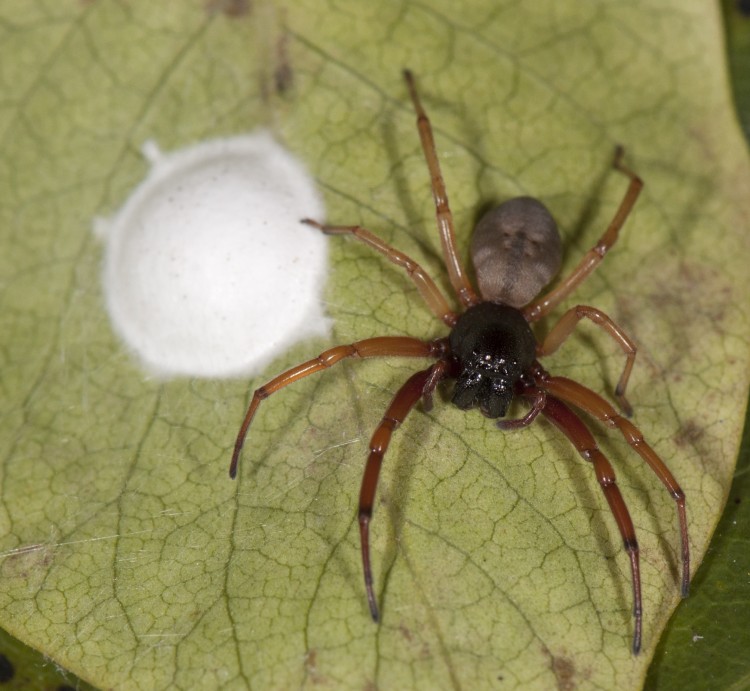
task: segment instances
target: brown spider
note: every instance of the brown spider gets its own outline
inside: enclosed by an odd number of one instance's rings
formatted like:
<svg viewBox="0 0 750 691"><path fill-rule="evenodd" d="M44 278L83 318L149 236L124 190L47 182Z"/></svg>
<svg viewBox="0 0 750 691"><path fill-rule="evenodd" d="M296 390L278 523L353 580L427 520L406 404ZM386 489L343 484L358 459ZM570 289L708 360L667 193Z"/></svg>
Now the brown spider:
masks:
<svg viewBox="0 0 750 691"><path fill-rule="evenodd" d="M328 234L351 235L405 270L432 312L450 328L449 337L427 342L411 337L378 337L334 347L272 379L255 391L235 443L229 474L234 479L245 436L261 401L285 386L327 368L347 357L363 358L392 356L432 358L436 363L410 377L398 391L372 437L360 493L358 514L365 585L372 620L379 621L370 562L369 527L380 469L393 432L421 398L425 409L431 409L433 392L443 379L456 379L451 401L463 410L477 406L486 417L503 418L513 397L519 396L532 406L523 418L496 422L499 428L512 431L530 425L540 412L566 435L584 459L592 463L597 478L620 531L631 566L634 607L633 653L637 654L641 647L642 613L639 553L634 526L608 459L602 454L589 430L569 404L620 431L629 445L639 454L665 486L676 502L681 535L682 597L689 595L689 547L684 494L670 471L637 429L597 393L568 378L550 375L537 360L556 351L584 317L603 329L626 354L626 363L613 395L627 417L633 412L624 394L636 355L636 345L606 314L591 306L577 305L566 312L542 341L538 343L529 325L549 313L586 279L617 240L618 233L632 209L644 183L622 163L623 149L618 146L612 166L630 178L629 186L610 225L569 276L545 295L537 297L561 266L561 243L554 219L542 203L530 197L513 198L487 213L477 224L470 249L480 291L479 297L470 283L456 249L453 221L439 164L431 126L419 99L411 71L403 73L416 112L418 129L430 176L444 258L451 283L464 310L458 315L420 265L360 226L327 226L306 218L302 221Z"/></svg>

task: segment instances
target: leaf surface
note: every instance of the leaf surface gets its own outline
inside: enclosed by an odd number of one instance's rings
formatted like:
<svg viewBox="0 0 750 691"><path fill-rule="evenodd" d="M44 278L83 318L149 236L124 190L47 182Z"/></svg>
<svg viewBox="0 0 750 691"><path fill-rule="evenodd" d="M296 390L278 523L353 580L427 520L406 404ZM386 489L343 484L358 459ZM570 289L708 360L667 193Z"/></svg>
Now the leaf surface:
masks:
<svg viewBox="0 0 750 691"><path fill-rule="evenodd" d="M395 436L383 470L373 525L374 574L384 619L378 628L369 620L364 599L355 513L367 441L390 398L416 364L391 361L351 363L285 390L264 404L247 445L238 483L225 477L229 450L251 390L270 376L330 345L305 343L280 357L257 382L150 381L141 374L109 329L99 285L101 250L90 233L91 218L114 210L147 169L138 148L151 137L165 150L264 124L306 161L325 193L331 223L362 223L420 262L445 288L428 179L400 70L412 68L433 124L462 249L480 208L516 194L532 194L547 203L561 226L567 272L603 232L624 193L626 181L609 167L616 143L647 185L612 254L570 303L596 304L635 337L640 350L629 393L636 421L687 492L693 559L700 562L729 488L748 388L747 239L747 157L730 111L716 10L701 3L501 5L479 1L425 4L215 3L156 8L153 4L7 5L0 50L5 99L0 116L2 218L3 422L0 612L2 626L97 686L124 688L288 688L326 683L335 687L466 688L634 687L640 684L659 635L678 598L674 501L621 439L596 426L600 446L613 460L640 538L644 592L644 652L633 659L629 570L619 534L589 466L545 423L503 435L477 413L465 414L439 400L431 413L415 410ZM327 298L337 342L404 333L430 339L444 334L404 274L355 242L332 242L333 268ZM621 352L589 324L547 362L550 369L610 394L624 363Z"/></svg>
<svg viewBox="0 0 750 691"><path fill-rule="evenodd" d="M746 623L750 617L750 466L750 443L748 417L746 411L745 429L728 501L700 570L695 574L693 595L679 606L660 643L646 681L646 689L664 689L699 690L707 688L747 688L750 677L750 661L746 653L750 640L750 633ZM750 132L750 80L748 76L750 37L750 15L742 3L724 2L730 73L738 116L746 137Z"/></svg>

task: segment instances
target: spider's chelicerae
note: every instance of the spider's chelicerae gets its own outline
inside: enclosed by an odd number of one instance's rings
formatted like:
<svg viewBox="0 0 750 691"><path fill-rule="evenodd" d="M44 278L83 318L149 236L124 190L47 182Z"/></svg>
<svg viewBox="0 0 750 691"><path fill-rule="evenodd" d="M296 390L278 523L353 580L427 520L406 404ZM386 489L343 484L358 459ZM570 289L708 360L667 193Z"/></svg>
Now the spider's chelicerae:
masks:
<svg viewBox="0 0 750 691"><path fill-rule="evenodd" d="M634 343L615 322L595 307L578 305L566 311L540 343L529 326L549 313L592 273L615 242L642 188L642 180L622 163L623 150L618 147L613 166L630 180L627 191L606 231L570 274L548 293L538 296L561 266L561 243L555 221L542 203L530 197L513 198L485 214L475 229L470 249L480 293L472 287L457 251L452 218L429 121L418 96L411 72L403 71L416 114L419 133L430 176L444 258L448 274L463 311L457 314L421 266L361 226L329 226L306 218L303 222L329 234L351 235L405 270L433 314L451 329L447 337L429 341L403 336L377 337L331 348L313 359L283 373L256 390L236 440L229 475L235 478L239 456L249 427L262 400L291 383L328 368L346 357L412 357L433 359L431 366L411 376L396 394L371 439L360 493L358 515L366 593L372 619L379 620L370 563L369 528L380 469L393 432L420 399L428 411L438 383L453 378L452 402L464 411L477 406L487 418L504 418L513 397L521 397L531 408L519 419L497 420L498 428L512 431L529 425L541 413L566 435L584 459L593 464L594 472L615 519L630 560L634 607L633 653L641 650L642 612L638 543L629 511L617 485L613 468L572 406L618 430L654 472L676 502L681 536L682 595L687 597L689 586L689 547L684 493L663 461L646 442L639 430L598 394L568 378L550 375L538 361L557 350L583 318L589 319L614 340L627 358L613 396L627 417L633 412L624 394L637 352Z"/></svg>

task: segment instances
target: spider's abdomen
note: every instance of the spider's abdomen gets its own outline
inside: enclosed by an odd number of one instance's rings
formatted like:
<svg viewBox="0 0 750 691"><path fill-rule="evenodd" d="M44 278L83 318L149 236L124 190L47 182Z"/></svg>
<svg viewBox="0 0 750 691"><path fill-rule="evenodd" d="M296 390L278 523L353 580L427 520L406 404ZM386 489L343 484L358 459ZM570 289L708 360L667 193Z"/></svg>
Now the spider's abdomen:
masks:
<svg viewBox="0 0 750 691"><path fill-rule="evenodd" d="M485 300L498 302L520 308L535 298L559 270L562 256L561 242L555 220L542 202L530 197L519 197L509 200L485 214L475 228L471 246L471 254L481 295Z"/></svg>
<svg viewBox="0 0 750 691"><path fill-rule="evenodd" d="M460 316L449 337L450 348L457 365L458 373L452 401L458 408L467 409L477 405L485 416L492 418L504 417L512 399L514 386L524 372L528 370L535 359L536 341L528 323L519 310L509 306L484 301L470 308Z"/></svg>

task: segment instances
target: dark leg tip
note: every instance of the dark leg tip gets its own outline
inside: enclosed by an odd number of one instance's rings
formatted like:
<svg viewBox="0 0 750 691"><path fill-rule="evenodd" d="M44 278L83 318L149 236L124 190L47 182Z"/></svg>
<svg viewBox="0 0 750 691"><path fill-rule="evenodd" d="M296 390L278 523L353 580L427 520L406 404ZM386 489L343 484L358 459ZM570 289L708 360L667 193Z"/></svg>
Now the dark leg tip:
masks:
<svg viewBox="0 0 750 691"><path fill-rule="evenodd" d="M630 418L633 416L633 410L632 406L627 399L623 394L619 387L616 387L614 394L617 401L625 417Z"/></svg>
<svg viewBox="0 0 750 691"><path fill-rule="evenodd" d="M231 479L235 479L237 474L238 462L238 452L235 452L232 458L230 465L229 471L229 475Z"/></svg>
<svg viewBox="0 0 750 691"><path fill-rule="evenodd" d="M371 617L374 623L379 623L380 619L378 608L373 595L372 598L368 592L368 601L370 612Z"/></svg>

